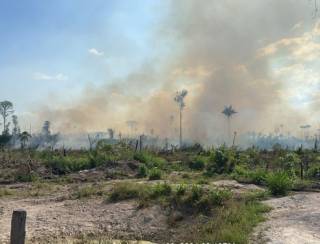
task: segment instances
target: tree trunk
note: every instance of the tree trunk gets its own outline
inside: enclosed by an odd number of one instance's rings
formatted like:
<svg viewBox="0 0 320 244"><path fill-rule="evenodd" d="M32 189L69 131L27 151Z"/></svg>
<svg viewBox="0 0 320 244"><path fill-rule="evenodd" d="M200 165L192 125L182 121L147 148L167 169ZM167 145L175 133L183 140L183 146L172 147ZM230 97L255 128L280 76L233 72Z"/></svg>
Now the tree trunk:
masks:
<svg viewBox="0 0 320 244"><path fill-rule="evenodd" d="M182 146L182 109L180 109L180 134L179 143L181 149Z"/></svg>

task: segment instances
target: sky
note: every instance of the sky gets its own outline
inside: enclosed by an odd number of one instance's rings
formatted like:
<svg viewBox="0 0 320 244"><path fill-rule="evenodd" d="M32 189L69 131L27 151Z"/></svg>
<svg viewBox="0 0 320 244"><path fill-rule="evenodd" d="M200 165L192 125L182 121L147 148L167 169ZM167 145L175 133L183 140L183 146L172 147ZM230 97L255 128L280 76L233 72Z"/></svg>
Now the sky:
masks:
<svg viewBox="0 0 320 244"><path fill-rule="evenodd" d="M43 102L53 103L56 101L48 101L47 97L59 95L59 99L67 100L75 99L86 85L97 85L108 82L117 77L123 77L142 64L152 51L152 47L149 43L150 30L160 17L155 11L156 3L154 4L149 1L109 1L99 0L91 1L73 0L43 1L39 0L23 1L0 0L0 40L1 50L0 63L1 85L0 97L14 102L17 112L22 113L27 112L30 107Z"/></svg>
<svg viewBox="0 0 320 244"><path fill-rule="evenodd" d="M240 132L255 131L269 134L281 126L286 132L299 133L299 125L312 124L313 131L319 128L319 76L320 28L318 15L311 0L258 0L254 1L182 0L93 0L89 1L81 0L32 0L26 1L0 0L0 99L13 101L22 129L29 128L30 124L37 130L45 120L50 120L56 131L75 132L105 131L110 128L129 133L126 124L127 120L136 120L141 134L153 130L161 136L174 136L178 121L177 115L178 107L173 98L177 90L188 89L183 125L186 131L186 136L195 140L210 142L225 132L226 121L221 112L225 105L232 105L238 112L232 120L232 129Z"/></svg>

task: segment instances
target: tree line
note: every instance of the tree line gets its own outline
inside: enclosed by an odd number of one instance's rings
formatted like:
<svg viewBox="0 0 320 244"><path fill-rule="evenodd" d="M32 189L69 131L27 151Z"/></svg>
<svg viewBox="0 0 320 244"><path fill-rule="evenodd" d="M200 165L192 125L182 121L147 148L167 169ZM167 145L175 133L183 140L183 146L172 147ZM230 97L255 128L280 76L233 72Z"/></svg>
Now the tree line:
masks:
<svg viewBox="0 0 320 244"><path fill-rule="evenodd" d="M27 146L35 148L44 147L54 147L58 140L59 134L52 134L50 130L50 121L45 121L43 125L42 129L40 133L31 135L28 131L21 131L19 124L18 117L14 112L14 107L12 102L8 101L2 101L0 104L0 116L2 117L2 121L0 123L1 129L2 127L2 132L0 136L0 148L6 147L15 148L19 147L24 150Z"/></svg>

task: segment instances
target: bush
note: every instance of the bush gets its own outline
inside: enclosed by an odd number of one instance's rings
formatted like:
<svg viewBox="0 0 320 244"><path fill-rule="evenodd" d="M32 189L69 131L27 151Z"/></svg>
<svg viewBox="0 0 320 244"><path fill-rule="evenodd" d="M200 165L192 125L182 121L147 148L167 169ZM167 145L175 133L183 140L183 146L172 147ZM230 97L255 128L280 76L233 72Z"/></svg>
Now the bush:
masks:
<svg viewBox="0 0 320 244"><path fill-rule="evenodd" d="M151 188L151 196L152 198L156 198L162 196L168 196L170 195L172 191L172 187L169 184L165 183L159 183L161 184L157 184Z"/></svg>
<svg viewBox="0 0 320 244"><path fill-rule="evenodd" d="M158 157L148 152L144 151L143 152L139 152L134 154L133 158L138 161L144 164L149 168L153 168L155 167L163 169L165 165L166 161L166 160L160 157Z"/></svg>
<svg viewBox="0 0 320 244"><path fill-rule="evenodd" d="M191 189L191 193L190 200L193 202L198 201L201 197L203 193L203 189L200 187L196 185L193 185Z"/></svg>
<svg viewBox="0 0 320 244"><path fill-rule="evenodd" d="M17 173L16 171L15 177L15 181L22 182L35 182L39 180L40 178L37 173L33 172L29 173L29 172L18 171Z"/></svg>
<svg viewBox="0 0 320 244"><path fill-rule="evenodd" d="M273 195L286 195L288 191L292 188L292 181L288 175L284 172L279 172L271 174L267 177L267 184L268 188Z"/></svg>
<svg viewBox="0 0 320 244"><path fill-rule="evenodd" d="M176 193L177 196L183 196L186 192L186 186L181 184L177 186Z"/></svg>
<svg viewBox="0 0 320 244"><path fill-rule="evenodd" d="M149 180L160 180L162 175L161 171L159 169L155 168L154 168L150 170L149 173Z"/></svg>
<svg viewBox="0 0 320 244"><path fill-rule="evenodd" d="M139 197L140 194L143 194L144 190L144 186L136 184L128 183L117 183L113 188L110 194L109 195L108 200L112 202L120 201L125 200L131 199Z"/></svg>
<svg viewBox="0 0 320 244"><path fill-rule="evenodd" d="M307 175L309 178L320 179L320 166L318 165L316 165L314 166L309 169L308 168Z"/></svg>
<svg viewBox="0 0 320 244"><path fill-rule="evenodd" d="M52 156L52 157L48 159L45 163L47 167L51 168L53 173L56 174L64 174L78 171L91 168L91 163L89 157L83 157L85 156L80 157L70 156L66 157L58 156Z"/></svg>
<svg viewBox="0 0 320 244"><path fill-rule="evenodd" d="M203 170L205 166L205 162L204 161L201 157L197 157L196 159L190 162L189 163L189 168L195 170Z"/></svg>
<svg viewBox="0 0 320 244"><path fill-rule="evenodd" d="M140 178L143 178L147 176L147 169L145 165L139 165L137 176Z"/></svg>
<svg viewBox="0 0 320 244"><path fill-rule="evenodd" d="M294 153L287 153L284 157L280 157L280 162L283 169L285 170L289 177L294 178L296 177L295 169L298 164L300 164L301 161L298 155Z"/></svg>
<svg viewBox="0 0 320 244"><path fill-rule="evenodd" d="M225 201L230 199L232 195L231 191L227 190L222 190L216 189L218 190L210 191L208 195L211 203L213 205L223 205Z"/></svg>
<svg viewBox="0 0 320 244"><path fill-rule="evenodd" d="M237 165L234 170L233 175L232 173L233 178L239 182L247 183L251 183L259 185L266 185L267 177L268 173L264 170L262 169L258 169L254 171L249 170L243 167L244 166Z"/></svg>
<svg viewBox="0 0 320 244"><path fill-rule="evenodd" d="M235 166L234 162L234 158L233 151L225 148L221 148L221 149L216 150L210 155L206 170L208 175L211 175L215 173L217 174L230 173L232 172Z"/></svg>

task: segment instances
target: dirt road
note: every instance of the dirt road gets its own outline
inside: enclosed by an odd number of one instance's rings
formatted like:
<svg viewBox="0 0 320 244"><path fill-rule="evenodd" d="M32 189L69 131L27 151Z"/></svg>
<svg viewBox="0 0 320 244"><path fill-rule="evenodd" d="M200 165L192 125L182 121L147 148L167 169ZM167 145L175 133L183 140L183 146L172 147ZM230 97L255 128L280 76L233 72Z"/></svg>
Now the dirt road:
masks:
<svg viewBox="0 0 320 244"><path fill-rule="evenodd" d="M268 220L257 227L252 239L252 243L256 244L260 243L289 244L320 244L320 193L299 193L294 195L265 201L266 204L274 208L267 216Z"/></svg>

